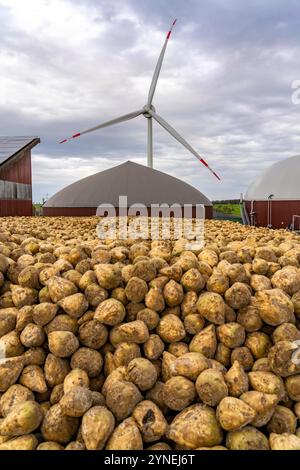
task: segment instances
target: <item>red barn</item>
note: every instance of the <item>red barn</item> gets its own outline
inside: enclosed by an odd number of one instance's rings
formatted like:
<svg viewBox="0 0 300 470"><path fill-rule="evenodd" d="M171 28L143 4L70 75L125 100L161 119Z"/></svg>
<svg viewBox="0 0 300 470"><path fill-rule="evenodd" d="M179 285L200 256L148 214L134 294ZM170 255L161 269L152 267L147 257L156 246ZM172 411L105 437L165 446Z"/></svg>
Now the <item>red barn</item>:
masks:
<svg viewBox="0 0 300 470"><path fill-rule="evenodd" d="M0 216L32 216L32 187L31 164L31 149L39 143L40 139L36 137L13 136L9 137L0 137Z"/></svg>

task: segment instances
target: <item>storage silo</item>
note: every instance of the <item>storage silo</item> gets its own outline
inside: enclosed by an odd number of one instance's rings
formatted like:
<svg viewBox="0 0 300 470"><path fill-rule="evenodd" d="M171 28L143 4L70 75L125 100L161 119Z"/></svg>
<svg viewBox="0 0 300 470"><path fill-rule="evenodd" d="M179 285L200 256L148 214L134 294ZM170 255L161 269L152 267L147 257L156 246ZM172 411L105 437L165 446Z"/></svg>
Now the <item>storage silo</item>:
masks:
<svg viewBox="0 0 300 470"><path fill-rule="evenodd" d="M271 226L274 228L293 228L293 226L298 229L300 226L300 155L277 162L262 172L260 176L249 187L244 197L245 206L249 219L251 225L262 226Z"/></svg>
<svg viewBox="0 0 300 470"><path fill-rule="evenodd" d="M192 214L196 216L196 205L205 205L205 218L212 218L212 202L199 191L190 185L178 179L160 171L129 161L125 163L82 179L68 186L54 194L43 206L43 214L47 216L83 216L96 215L97 207L101 204L111 205L116 208L117 216L120 209L119 204L119 196L127 196L127 207L136 204L142 204L147 207L149 213L151 206L164 203L170 206L175 203L183 205L192 205Z"/></svg>

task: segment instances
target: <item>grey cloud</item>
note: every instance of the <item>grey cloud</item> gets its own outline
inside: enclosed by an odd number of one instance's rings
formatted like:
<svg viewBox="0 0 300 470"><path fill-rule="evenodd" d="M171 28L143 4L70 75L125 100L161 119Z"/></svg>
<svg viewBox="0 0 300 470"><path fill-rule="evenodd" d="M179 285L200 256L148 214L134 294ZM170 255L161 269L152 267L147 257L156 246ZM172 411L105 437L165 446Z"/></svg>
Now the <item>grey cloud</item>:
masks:
<svg viewBox="0 0 300 470"><path fill-rule="evenodd" d="M106 129L61 146L57 142L64 136L140 107L146 102L147 91L164 36L172 18L177 16L179 20L168 47L155 99L156 110L186 138L222 176L221 183L215 181L196 159L155 124L154 129L155 167L194 185L211 198L238 197L265 167L278 160L299 153L300 107L291 103L291 81L300 78L300 58L298 51L300 41L300 0L256 0L246 3L241 0L171 0L97 0L59 1L67 8L75 4L91 32L76 30L59 42L56 37L56 21L53 10L49 11L50 31L37 29L38 33L15 25L13 9L8 8L6 0L0 0L0 63L3 85L0 94L1 134L39 135L43 141L34 151L33 167L34 197L37 201L47 193L52 193L79 178L129 159L146 164L146 121L142 117L115 127ZM71 15L70 22L76 24L76 18ZM79 45L76 34L83 36ZM33 9L32 20L36 17Z"/></svg>

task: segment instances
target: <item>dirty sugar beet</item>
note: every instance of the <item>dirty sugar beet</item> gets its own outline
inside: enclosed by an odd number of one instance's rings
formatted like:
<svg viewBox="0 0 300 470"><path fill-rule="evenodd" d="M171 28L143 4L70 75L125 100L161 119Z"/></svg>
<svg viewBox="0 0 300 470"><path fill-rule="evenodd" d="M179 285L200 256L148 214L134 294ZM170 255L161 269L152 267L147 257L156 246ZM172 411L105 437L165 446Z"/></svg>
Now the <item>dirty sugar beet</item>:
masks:
<svg viewBox="0 0 300 470"><path fill-rule="evenodd" d="M290 232L247 227L229 222L205 221L205 247L192 246L184 239L153 240L149 239L101 240L96 235L97 218L42 218L2 218L0 224L0 346L3 359L0 363L0 450L247 450L300 450L300 359L300 243L297 235Z"/></svg>

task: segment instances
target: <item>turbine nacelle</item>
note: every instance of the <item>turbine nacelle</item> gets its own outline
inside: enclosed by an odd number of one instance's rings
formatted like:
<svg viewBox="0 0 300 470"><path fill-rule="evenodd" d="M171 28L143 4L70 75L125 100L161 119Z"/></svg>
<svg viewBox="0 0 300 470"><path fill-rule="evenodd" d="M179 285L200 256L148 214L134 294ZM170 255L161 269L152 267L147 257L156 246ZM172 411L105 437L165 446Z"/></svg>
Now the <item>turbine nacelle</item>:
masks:
<svg viewBox="0 0 300 470"><path fill-rule="evenodd" d="M151 118L153 116L150 113L152 110L155 114L156 110L155 107L151 104L150 106L147 104L142 108L143 110L142 114L147 118Z"/></svg>
<svg viewBox="0 0 300 470"><path fill-rule="evenodd" d="M148 166L152 168L153 166L153 154L152 131L152 118L156 120L161 126L190 152L207 168L211 171L216 178L220 179L218 175L213 171L207 163L194 149L180 134L161 117L156 112L155 108L152 103L162 65L167 45L170 38L173 27L177 21L174 20L166 36L164 44L158 59L149 90L147 103L143 108L103 123L79 133L77 133L68 138L61 141L60 143L63 143L67 141L96 130L126 121L130 120L142 114L147 119L148 133L147 160Z"/></svg>

